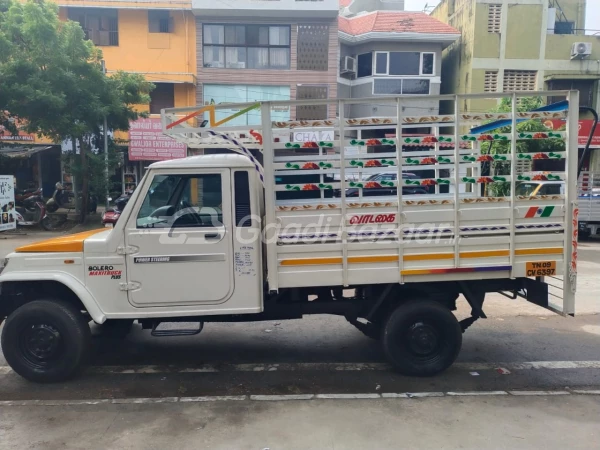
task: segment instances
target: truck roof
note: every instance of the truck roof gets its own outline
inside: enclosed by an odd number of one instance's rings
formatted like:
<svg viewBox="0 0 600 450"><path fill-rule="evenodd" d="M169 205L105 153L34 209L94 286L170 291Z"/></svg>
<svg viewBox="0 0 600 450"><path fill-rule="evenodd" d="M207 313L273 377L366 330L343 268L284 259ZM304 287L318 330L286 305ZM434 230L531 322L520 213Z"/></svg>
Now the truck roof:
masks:
<svg viewBox="0 0 600 450"><path fill-rule="evenodd" d="M213 154L211 155L203 155L188 157L186 158L161 161L151 164L149 167L153 169L158 169L169 168L167 169L184 168L221 167L255 167L248 157L237 154Z"/></svg>

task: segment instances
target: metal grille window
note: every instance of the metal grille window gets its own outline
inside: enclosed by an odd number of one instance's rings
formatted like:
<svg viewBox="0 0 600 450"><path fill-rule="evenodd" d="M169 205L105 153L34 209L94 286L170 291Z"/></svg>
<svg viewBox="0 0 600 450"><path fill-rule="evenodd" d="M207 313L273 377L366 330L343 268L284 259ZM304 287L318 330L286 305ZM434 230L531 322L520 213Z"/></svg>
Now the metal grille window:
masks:
<svg viewBox="0 0 600 450"><path fill-rule="evenodd" d="M290 69L290 26L236 25L225 25L211 24L203 26L203 64L205 68L254 69Z"/></svg>
<svg viewBox="0 0 600 450"><path fill-rule="evenodd" d="M497 84L498 76L498 71L485 71L484 88L484 92L497 92L498 82Z"/></svg>
<svg viewBox="0 0 600 450"><path fill-rule="evenodd" d="M312 120L327 119L327 105L316 105L312 106L296 106L296 120ZM297 87L296 98L297 100L318 99L327 99L328 95L328 86L318 86L302 85Z"/></svg>
<svg viewBox="0 0 600 450"><path fill-rule="evenodd" d="M298 25L297 60L297 70L328 71L329 32L329 25Z"/></svg>
<svg viewBox="0 0 600 450"><path fill-rule="evenodd" d="M536 85L537 71L505 70L504 75L504 87L503 85L504 92L517 91L536 91Z"/></svg>
<svg viewBox="0 0 600 450"><path fill-rule="evenodd" d="M488 33L501 33L501 14L502 4L489 4L488 17Z"/></svg>
<svg viewBox="0 0 600 450"><path fill-rule="evenodd" d="M155 10L148 10L148 15L149 33L173 33L173 21L170 15L169 11Z"/></svg>
<svg viewBox="0 0 600 450"><path fill-rule="evenodd" d="M118 19L118 10L114 9L82 8L68 8L68 19L79 23L85 34L86 39L91 40L97 46L119 46Z"/></svg>

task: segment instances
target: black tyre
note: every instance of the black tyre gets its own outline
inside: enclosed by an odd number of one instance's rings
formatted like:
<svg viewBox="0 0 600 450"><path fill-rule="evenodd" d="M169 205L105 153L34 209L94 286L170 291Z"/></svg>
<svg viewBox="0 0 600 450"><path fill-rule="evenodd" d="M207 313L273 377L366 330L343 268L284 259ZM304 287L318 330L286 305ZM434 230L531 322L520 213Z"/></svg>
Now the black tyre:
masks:
<svg viewBox="0 0 600 450"><path fill-rule="evenodd" d="M119 319L117 320L107 320L106 322L99 326L100 336L103 337L115 339L123 339L131 332L134 320L130 319Z"/></svg>
<svg viewBox="0 0 600 450"><path fill-rule="evenodd" d="M58 215L50 214L52 215L47 215L42 219L41 224L43 228L47 231L54 231L61 227L67 220L67 215Z"/></svg>
<svg viewBox="0 0 600 450"><path fill-rule="evenodd" d="M28 380L41 383L63 381L75 375L85 363L89 354L91 334L86 318L76 307L63 301L50 299L30 302L15 310L6 320L1 337L1 344L5 359L14 371Z"/></svg>
<svg viewBox="0 0 600 450"><path fill-rule="evenodd" d="M460 325L452 312L437 302L430 300L413 300L399 306L392 312L382 330L382 343L386 356L393 366L402 374L413 376L430 376L438 374L448 368L456 359L460 351L462 343L462 331Z"/></svg>

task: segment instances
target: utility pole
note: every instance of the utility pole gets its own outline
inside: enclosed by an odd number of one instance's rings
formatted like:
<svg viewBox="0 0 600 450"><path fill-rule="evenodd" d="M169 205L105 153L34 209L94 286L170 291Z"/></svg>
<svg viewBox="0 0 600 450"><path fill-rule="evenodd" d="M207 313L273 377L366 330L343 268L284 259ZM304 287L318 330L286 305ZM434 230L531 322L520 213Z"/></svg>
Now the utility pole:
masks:
<svg viewBox="0 0 600 450"><path fill-rule="evenodd" d="M104 149L105 171L105 181L106 185L105 200L105 207L108 208L109 206L109 164L108 153L107 118L106 113L103 118L103 137ZM105 61L103 60L101 61L102 71L105 77L107 72Z"/></svg>

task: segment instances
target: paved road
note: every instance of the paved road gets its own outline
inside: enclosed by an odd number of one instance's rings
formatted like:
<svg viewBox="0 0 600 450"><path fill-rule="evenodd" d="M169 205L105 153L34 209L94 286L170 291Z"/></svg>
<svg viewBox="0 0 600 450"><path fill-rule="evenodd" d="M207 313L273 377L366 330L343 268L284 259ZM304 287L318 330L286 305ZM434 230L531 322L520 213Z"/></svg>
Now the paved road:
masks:
<svg viewBox="0 0 600 450"><path fill-rule="evenodd" d="M480 320L467 331L459 361L444 374L424 379L400 376L388 368L378 343L364 336L339 317L310 317L304 320L239 324L210 324L196 337L154 338L138 327L124 342L95 336L91 365L79 378L67 383L38 385L26 382L12 372L0 354L0 449L42 448L187 449L350 449L445 448L494 449L499 448L600 449L600 315L581 314L574 318L563 318L528 303L499 297L487 302L488 320ZM581 245L581 279L590 284L578 295L590 297L587 311L599 311L598 279L592 275L600 267L600 246L597 242ZM0 240L0 252L9 251L16 241ZM463 304L457 314L466 314Z"/></svg>
<svg viewBox="0 0 600 450"><path fill-rule="evenodd" d="M299 449L494 448L600 449L600 321L598 316L582 316L575 318L532 316L482 320L468 330L460 360L443 375L423 379L400 376L388 369L377 343L365 337L338 318L313 317L300 321L248 324L209 324L203 334L187 338L153 338L139 328L123 342L95 337L92 366L77 379L67 383L37 385L24 381L0 363L0 449L38 448L51 449L66 448L163 449L169 446L186 449Z"/></svg>

